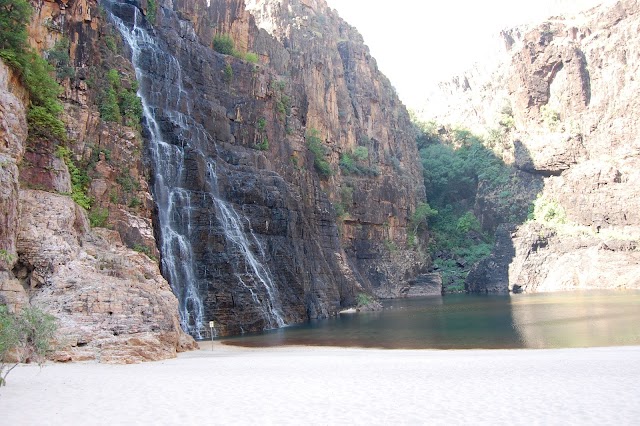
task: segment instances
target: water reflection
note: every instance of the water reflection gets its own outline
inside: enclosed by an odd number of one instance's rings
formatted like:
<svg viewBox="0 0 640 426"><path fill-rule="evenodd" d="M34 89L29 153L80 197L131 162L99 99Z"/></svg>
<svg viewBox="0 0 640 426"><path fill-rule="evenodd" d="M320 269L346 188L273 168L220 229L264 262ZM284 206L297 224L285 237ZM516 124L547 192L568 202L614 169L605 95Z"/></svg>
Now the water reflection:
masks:
<svg viewBox="0 0 640 426"><path fill-rule="evenodd" d="M511 303L514 326L527 348L572 347L617 346L640 344L640 329L639 325L640 305L639 292L578 292L566 294L516 295L512 296Z"/></svg>
<svg viewBox="0 0 640 426"><path fill-rule="evenodd" d="M453 295L414 299L401 299L385 302L385 311L343 315L335 319L319 321L258 334L223 340L228 344L257 347L268 346L301 345L419 349L524 348L546 348L631 345L640 345L640 292L594 292L527 295Z"/></svg>

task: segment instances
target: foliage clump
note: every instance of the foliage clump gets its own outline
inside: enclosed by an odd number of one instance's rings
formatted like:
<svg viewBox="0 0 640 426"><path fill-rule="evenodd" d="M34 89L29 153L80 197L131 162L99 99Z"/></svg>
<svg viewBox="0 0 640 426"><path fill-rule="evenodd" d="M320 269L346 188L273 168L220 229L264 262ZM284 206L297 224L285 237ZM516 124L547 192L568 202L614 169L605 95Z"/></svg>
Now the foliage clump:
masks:
<svg viewBox="0 0 640 426"><path fill-rule="evenodd" d="M267 137L264 137L260 143L256 144L255 148L261 151L268 151L269 149L269 141Z"/></svg>
<svg viewBox="0 0 640 426"><path fill-rule="evenodd" d="M20 362L36 362L41 365L45 360L46 355L52 351L52 341L57 329L56 321L54 317L35 307L26 307L18 314L9 313L8 307L0 304L0 387L6 385L6 377Z"/></svg>
<svg viewBox="0 0 640 426"><path fill-rule="evenodd" d="M321 179L327 179L332 176L333 172L330 163L326 160L327 148L323 145L318 129L311 129L307 132L306 139L307 147L312 154L314 159L314 167L318 173Z"/></svg>
<svg viewBox="0 0 640 426"><path fill-rule="evenodd" d="M56 150L56 155L65 162L70 173L72 188L71 198L79 205L85 209L90 211L93 201L93 200L88 194L90 179L85 169L77 166L73 159L73 154L71 150L63 145L59 145Z"/></svg>
<svg viewBox="0 0 640 426"><path fill-rule="evenodd" d="M350 210L354 203L354 197L353 199L354 189L352 186L347 185L342 187L340 191L340 202L334 205L334 209L337 217L341 218L349 213Z"/></svg>
<svg viewBox="0 0 640 426"><path fill-rule="evenodd" d="M369 305L374 302L374 299L369 295L365 293L358 293L356 297L357 308L358 307L365 307Z"/></svg>
<svg viewBox="0 0 640 426"><path fill-rule="evenodd" d="M155 23L157 15L157 10L158 6L156 0L147 0L147 4L146 19L151 23Z"/></svg>
<svg viewBox="0 0 640 426"><path fill-rule="evenodd" d="M99 109L101 117L104 121L122 123L130 127L139 128L142 119L143 111L141 100L137 95L138 84L135 80L127 89L123 83L119 72L115 69L109 69L105 76L106 82L99 100Z"/></svg>
<svg viewBox="0 0 640 426"><path fill-rule="evenodd" d="M26 47L27 33L26 26L32 14L32 8L26 0L0 0L0 50L5 51L22 52Z"/></svg>
<svg viewBox="0 0 640 426"><path fill-rule="evenodd" d="M227 84L231 84L233 80L234 75L232 66L228 63L226 63L223 72L224 76L224 80Z"/></svg>
<svg viewBox="0 0 640 426"><path fill-rule="evenodd" d="M235 49L235 43L233 39L230 35L226 34L216 34L213 39L213 49L217 52L222 54L234 56L236 58L255 64L259 63L259 58L258 54L254 52L248 51L244 53L242 51Z"/></svg>
<svg viewBox="0 0 640 426"><path fill-rule="evenodd" d="M62 106L57 98L62 90L60 86L52 76L54 69L50 64L33 50L28 47L26 27L32 14L32 8L26 0L0 0L0 57L18 73L23 84L29 93L30 101L28 119L30 137L38 136L55 138L61 140L66 139L66 130L63 122L59 119L59 115L62 111ZM34 108L38 110L30 111Z"/></svg>
<svg viewBox="0 0 640 426"><path fill-rule="evenodd" d="M560 122L560 114L548 105L543 105L540 110L543 121L545 125L549 130L554 131L558 129Z"/></svg>
<svg viewBox="0 0 640 426"><path fill-rule="evenodd" d="M75 77L75 70L71 65L70 55L69 54L70 44L69 40L65 37L55 43L54 47L46 52L47 60L56 70L56 77L60 80L67 78L71 78Z"/></svg>
<svg viewBox="0 0 640 426"><path fill-rule="evenodd" d="M94 208L89 212L88 216L91 227L106 227L109 214L108 209L104 208Z"/></svg>
<svg viewBox="0 0 640 426"><path fill-rule="evenodd" d="M509 212L508 221L525 221L527 206L521 206L514 201L509 189L513 182L514 171L501 160L491 149L487 148L483 139L466 129L458 128L446 130L431 123L420 123L417 141L423 167L423 175L430 211L418 209L416 211L426 212L429 226L429 251L434 261L434 267L442 273L445 285L451 289L463 289L464 280L471 266L491 253L495 229L483 226L473 210L482 187L483 194L499 194L493 198L501 212ZM416 229L410 226L409 242L413 242ZM511 126L510 120L504 119L505 126ZM511 115L505 108L504 114L505 118Z"/></svg>
<svg viewBox="0 0 640 426"><path fill-rule="evenodd" d="M341 154L339 163L342 173L346 175L355 175L376 176L380 175L377 166L369 166L369 152L367 147L363 146L360 146L350 152L345 152Z"/></svg>
<svg viewBox="0 0 640 426"><path fill-rule="evenodd" d="M213 48L216 52L227 55L232 55L235 50L235 45L233 40L230 35L226 34L216 34L213 39Z"/></svg>
<svg viewBox="0 0 640 426"><path fill-rule="evenodd" d="M535 201L533 205L533 209L528 218L530 220L549 225L561 225L567 223L567 217L564 209L557 201L549 199L543 196L539 196Z"/></svg>

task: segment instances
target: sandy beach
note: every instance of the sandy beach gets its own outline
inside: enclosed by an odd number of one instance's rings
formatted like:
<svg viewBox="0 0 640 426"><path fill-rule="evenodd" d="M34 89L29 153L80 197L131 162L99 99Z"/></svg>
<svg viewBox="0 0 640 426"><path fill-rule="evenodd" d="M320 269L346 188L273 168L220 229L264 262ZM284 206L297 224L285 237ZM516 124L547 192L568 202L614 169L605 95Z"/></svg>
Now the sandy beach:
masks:
<svg viewBox="0 0 640 426"><path fill-rule="evenodd" d="M204 343L201 350L180 355L177 359L132 365L106 365L94 363L48 364L43 368L27 365L16 368L8 378L8 385L0 390L1 423L7 425L223 424L493 424L497 422L515 424L632 424L640 418L640 347L538 350L470 350L464 351L390 350L313 347L290 347L251 349Z"/></svg>

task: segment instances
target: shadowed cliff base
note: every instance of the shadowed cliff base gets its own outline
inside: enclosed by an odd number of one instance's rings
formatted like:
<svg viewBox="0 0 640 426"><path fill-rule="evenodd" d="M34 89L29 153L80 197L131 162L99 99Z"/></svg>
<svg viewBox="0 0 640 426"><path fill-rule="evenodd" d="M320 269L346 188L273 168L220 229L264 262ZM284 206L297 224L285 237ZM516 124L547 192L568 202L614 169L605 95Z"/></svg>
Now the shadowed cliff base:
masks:
<svg viewBox="0 0 640 426"><path fill-rule="evenodd" d="M515 254L509 243L504 240L504 233L525 222L534 209L533 204L542 187L542 177L519 168L517 164L526 164L531 161L529 153L524 146L516 151L517 162L509 166L501 157L503 141L489 140L478 136L465 129L440 126L433 123L416 123L419 133L417 141L421 156L427 197L431 211L428 217L429 253L433 261L432 272L441 277L443 293L464 292L484 292L483 283L488 280L481 274L489 274L501 284L494 284L506 293L508 285L508 273L504 267L488 272L478 272L478 261L482 265L494 264L492 249L500 246L499 256L509 263Z"/></svg>
<svg viewBox="0 0 640 426"><path fill-rule="evenodd" d="M144 3L113 3L114 23L129 48L139 82L149 144L146 153L152 171L152 190L157 208L155 222L164 273L178 297L183 328L199 338L208 333L207 321L216 321L215 334L224 335L252 332L334 315L341 309L356 304L359 296L395 297L424 264L418 238L408 245L410 220L424 194L409 117L386 78L379 72L360 36L320 1L311 8L296 0L284 11L278 2L262 2L260 8L245 7L244 2L219 0L206 6L188 1L161 5L152 20ZM305 18L304 25L292 25L291 14Z"/></svg>

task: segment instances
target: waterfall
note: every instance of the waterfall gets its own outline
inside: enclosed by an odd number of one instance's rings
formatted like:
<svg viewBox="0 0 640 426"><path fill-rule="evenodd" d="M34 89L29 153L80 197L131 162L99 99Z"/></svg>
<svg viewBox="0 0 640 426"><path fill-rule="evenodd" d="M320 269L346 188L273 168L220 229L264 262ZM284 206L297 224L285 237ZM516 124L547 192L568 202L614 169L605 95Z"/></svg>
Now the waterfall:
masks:
<svg viewBox="0 0 640 426"><path fill-rule="evenodd" d="M216 159L204 154L203 146L215 146L214 140L204 127L192 119L193 104L184 88L182 70L177 59L159 45L144 27L145 22L139 10L130 4L112 2L107 4L111 18L131 52L131 58L139 85L138 95L142 101L144 115L149 133L149 148L154 176L152 190L158 210L158 222L160 234L161 268L178 299L181 325L184 330L197 338L201 338L205 322L216 318L205 318L202 282L197 275L197 263L194 259L194 245L198 238L192 227L195 202L209 206L207 211L210 226L219 225L223 232L231 259L230 263L239 287L250 293L251 298L267 329L286 326L277 287L264 260L265 252L260 242L251 229L248 219L220 196ZM187 166L185 162L189 153L195 153L202 162L207 176L204 189L196 190L187 186ZM144 69L142 64L151 62L157 69L154 75ZM132 12L127 23L117 15L117 10L128 14ZM166 128L171 128L171 138L167 139Z"/></svg>

